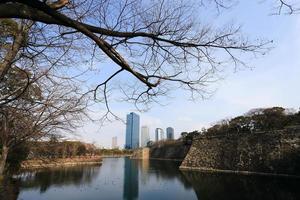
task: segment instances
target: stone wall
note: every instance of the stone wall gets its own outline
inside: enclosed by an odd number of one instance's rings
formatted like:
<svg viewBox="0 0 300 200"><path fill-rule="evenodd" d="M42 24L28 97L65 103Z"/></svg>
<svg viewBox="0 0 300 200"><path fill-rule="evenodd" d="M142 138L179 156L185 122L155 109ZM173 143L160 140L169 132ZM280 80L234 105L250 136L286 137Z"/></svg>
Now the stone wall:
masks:
<svg viewBox="0 0 300 200"><path fill-rule="evenodd" d="M182 141L177 141L168 141L157 145L153 145L150 149L150 159L159 159L174 160L178 160L182 161L186 156L189 150L191 145L187 145Z"/></svg>
<svg viewBox="0 0 300 200"><path fill-rule="evenodd" d="M149 148L145 147L147 148L139 148L134 150L132 156L131 154L131 158L136 159L149 159Z"/></svg>
<svg viewBox="0 0 300 200"><path fill-rule="evenodd" d="M249 173L247 172L264 173L286 174L295 175L300 175L300 129L285 129L285 130L266 132L260 132L249 134L232 135L222 136L201 136L195 139L188 153L180 167L182 169L187 169L230 172L236 172Z"/></svg>

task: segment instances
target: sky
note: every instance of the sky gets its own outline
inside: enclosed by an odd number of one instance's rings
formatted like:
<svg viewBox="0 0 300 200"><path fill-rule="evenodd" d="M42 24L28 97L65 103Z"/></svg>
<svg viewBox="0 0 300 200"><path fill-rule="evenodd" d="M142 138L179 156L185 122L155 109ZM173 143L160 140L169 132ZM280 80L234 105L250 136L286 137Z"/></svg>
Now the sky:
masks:
<svg viewBox="0 0 300 200"><path fill-rule="evenodd" d="M171 125L175 130L175 138L179 137L181 132L188 131L199 130L203 127L208 127L220 120L241 115L254 108L258 108L278 106L289 108L300 109L300 14L296 15L271 15L271 6L267 3L260 3L260 1L241 1L240 3L228 11L214 16L215 20L214 23L220 23L233 22L242 25L242 30L246 35L273 40L272 50L264 56L256 58L251 58L247 63L249 67L236 70L232 69L226 70L222 76L223 78L210 86L214 92L209 98L190 101L186 93L180 90L172 92L172 98L163 101L163 105L153 104L148 112L138 113L133 106L117 102L112 103L113 112L125 120L127 114L133 111L140 115L141 125L147 125L150 129L150 138L154 140L154 132L155 128L160 127L164 129ZM120 121L107 122L102 126L98 121L93 122L87 121L83 122L84 126L76 130L76 135L69 136L72 138L94 143L100 147L111 148L112 137L117 136L118 140L118 144L121 148L124 146L125 134L125 124ZM96 105L91 116L100 118L103 113L103 105ZM109 63L105 63L109 66L115 64ZM92 82L97 80L91 77Z"/></svg>

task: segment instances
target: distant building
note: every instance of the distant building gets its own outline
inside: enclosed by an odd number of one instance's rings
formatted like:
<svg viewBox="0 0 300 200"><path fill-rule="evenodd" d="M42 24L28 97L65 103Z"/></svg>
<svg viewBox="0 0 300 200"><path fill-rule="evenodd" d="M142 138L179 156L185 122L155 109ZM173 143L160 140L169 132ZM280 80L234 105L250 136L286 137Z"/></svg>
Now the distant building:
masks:
<svg viewBox="0 0 300 200"><path fill-rule="evenodd" d="M164 134L164 132L162 128L156 128L155 131L155 139L156 143L158 141L164 140L165 139Z"/></svg>
<svg viewBox="0 0 300 200"><path fill-rule="evenodd" d="M138 115L135 113L131 112L131 113L127 115L126 128L126 133L125 148L128 149L134 149L139 147L139 138L140 120L139 115Z"/></svg>
<svg viewBox="0 0 300 200"><path fill-rule="evenodd" d="M111 145L112 149L114 149L118 148L117 140L117 136L113 137L112 138L112 147Z"/></svg>
<svg viewBox="0 0 300 200"><path fill-rule="evenodd" d="M146 147L148 142L150 141L149 131L149 127L147 126L142 126L141 129L141 147Z"/></svg>
<svg viewBox="0 0 300 200"><path fill-rule="evenodd" d="M167 141L168 140L174 140L174 128L170 127L169 126L166 130Z"/></svg>

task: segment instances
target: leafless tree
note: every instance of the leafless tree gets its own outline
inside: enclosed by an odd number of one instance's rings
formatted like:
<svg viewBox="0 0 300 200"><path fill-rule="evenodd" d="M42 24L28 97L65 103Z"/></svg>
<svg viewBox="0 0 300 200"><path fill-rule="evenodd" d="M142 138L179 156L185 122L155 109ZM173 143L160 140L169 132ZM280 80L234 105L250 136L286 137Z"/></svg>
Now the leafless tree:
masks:
<svg viewBox="0 0 300 200"><path fill-rule="evenodd" d="M296 0L274 0L276 4L274 7L275 11L275 14L283 14L281 13L290 14L295 14L299 13L300 9L300 5L298 1Z"/></svg>
<svg viewBox="0 0 300 200"><path fill-rule="evenodd" d="M122 83L121 90L125 95L120 98L138 105L145 105L157 100L157 96L166 95L173 88L181 88L191 91L192 96L197 95L203 96L207 91L207 86L216 79L216 73L225 65L232 65L236 67L246 64L242 61L243 53L247 55L266 53L268 41L260 40L251 40L243 35L239 26L229 25L222 27L216 27L200 23L196 16L198 11L194 8L199 6L186 1L178 1L158 0L150 1L134 0L112 1L103 0L99 1L87 0L69 1L65 0L47 1L31 0L33 1L1 1L0 8L0 18L14 18L31 20L36 22L37 26L45 26L49 30L55 30L60 41L64 42L64 38L76 37L92 51L89 55L100 60L105 57L116 64L119 68L89 92L94 92L95 99L103 100L109 114L109 83L121 73L128 73L136 78L135 82ZM218 7L225 7L227 1L214 1ZM52 37L49 33L45 33L44 38ZM74 47L74 43L69 46Z"/></svg>
<svg viewBox="0 0 300 200"><path fill-rule="evenodd" d="M271 10L272 14L293 14L298 13L300 9L300 5L298 0L261 0L263 1L258 1L256 2L270 3L272 11ZM211 3L213 3L216 7L218 11L222 9L227 9L232 7L238 3L240 1L238 0L208 0L210 1L205 0L201 0L201 3L204 4L208 2Z"/></svg>
<svg viewBox="0 0 300 200"><path fill-rule="evenodd" d="M73 130L81 124L83 114L85 114L85 110L87 106L87 102L84 96L77 97L78 88L69 84L69 83L66 84L62 82L56 83L52 83L45 79L44 79L37 83L41 92L37 94L36 92L31 94L31 98L25 97L19 98L11 103L1 107L0 111L1 115L1 122L0 131L1 129L0 139L2 150L2 154L0 164L0 174L4 173L3 172L8 152L19 144L29 141L44 140L54 135L58 135L62 129L64 132Z"/></svg>
<svg viewBox="0 0 300 200"><path fill-rule="evenodd" d="M25 20L19 20L5 19L0 21L1 36L0 51L1 60L0 65L1 70L0 79L0 118L1 116L0 135L1 156L0 165L0 174L4 172L7 156L10 150L22 143L27 141L45 139L53 135L58 135L60 130L69 131L77 127L82 120L81 117L85 114L85 110L89 101L86 96L81 94L78 83L75 84L74 77L65 77L58 70L59 67L67 67L70 62L69 51L69 44L75 42L75 38L65 39L62 44L54 33L50 37L44 38L45 29L31 21Z"/></svg>
<svg viewBox="0 0 300 200"><path fill-rule="evenodd" d="M0 22L0 48L0 56L1 60L0 65L0 88L1 92L0 101L0 105L4 105L17 99L25 93L29 86L31 86L42 77L46 76L49 80L55 78L60 78L70 82L75 82L75 74L69 77L59 72L64 71L70 66L71 62L73 66L77 62L76 58L72 58L71 53L71 44L74 44L78 38L73 37L71 38L64 37L63 40L58 37L55 31L51 31L47 30L47 27L27 20L22 20L2 19ZM6 76L10 76L10 80L14 81L9 83L10 87L9 90L5 89L8 84ZM80 52L80 47L73 45L72 48L76 48L76 51ZM12 80L12 74L16 74L14 76L14 80ZM51 34L51 36L46 36L46 34Z"/></svg>

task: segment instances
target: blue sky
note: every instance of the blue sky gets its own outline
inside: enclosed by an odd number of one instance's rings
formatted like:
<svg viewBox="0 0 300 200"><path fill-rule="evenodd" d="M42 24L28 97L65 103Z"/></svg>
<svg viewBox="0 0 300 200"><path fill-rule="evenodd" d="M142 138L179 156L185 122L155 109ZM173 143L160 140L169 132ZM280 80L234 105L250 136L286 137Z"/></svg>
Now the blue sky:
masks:
<svg viewBox="0 0 300 200"><path fill-rule="evenodd" d="M275 41L272 45L274 48L266 55L262 57L248 59L247 63L250 67L236 70L229 68L223 72L221 80L210 86L210 89L215 90L212 96L206 100L188 101L188 95L183 91L177 90L171 93L173 97L161 102L167 105L163 106L154 103L148 112L139 113L141 118L141 125L148 125L150 128L150 137L154 140L154 129L157 127L165 128L171 125L175 130L175 137L178 137L182 131L188 131L199 130L203 127L207 127L216 122L222 119L243 114L252 108L278 106L299 109L300 103L300 15L270 15L271 11L271 6L267 3L258 3L261 1L242 1L230 10L225 12L218 16L216 14L212 15L215 25L230 22L242 25L242 30L247 36L255 38L264 38ZM118 145L123 147L125 138L125 124L119 121L108 123L102 126L97 122L92 123L87 121L84 126L76 131L77 135L71 137L89 142L93 142L100 146L110 147L113 135L118 137ZM115 113L122 118L125 119L127 113L134 111L134 107L125 103L113 102L111 107ZM110 70L100 70L95 76L90 78L90 82L100 82L99 74L111 73L110 68L116 69L113 63L103 63L101 66ZM95 118L100 117L103 112L103 105L96 105L92 114ZM126 78L129 74L122 74L121 77Z"/></svg>

